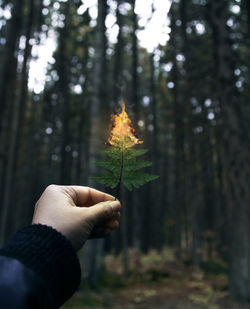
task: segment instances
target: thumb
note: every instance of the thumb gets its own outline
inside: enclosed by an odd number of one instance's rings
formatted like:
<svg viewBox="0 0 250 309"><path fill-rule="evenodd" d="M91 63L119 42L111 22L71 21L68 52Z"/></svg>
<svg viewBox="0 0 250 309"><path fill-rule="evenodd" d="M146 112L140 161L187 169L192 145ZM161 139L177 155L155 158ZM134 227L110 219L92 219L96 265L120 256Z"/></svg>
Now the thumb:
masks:
<svg viewBox="0 0 250 309"><path fill-rule="evenodd" d="M121 205L119 201L105 201L107 202L102 202L90 207L89 210L89 214L90 218L94 224L94 225L102 223L104 221L113 217L115 213L116 213L121 210Z"/></svg>

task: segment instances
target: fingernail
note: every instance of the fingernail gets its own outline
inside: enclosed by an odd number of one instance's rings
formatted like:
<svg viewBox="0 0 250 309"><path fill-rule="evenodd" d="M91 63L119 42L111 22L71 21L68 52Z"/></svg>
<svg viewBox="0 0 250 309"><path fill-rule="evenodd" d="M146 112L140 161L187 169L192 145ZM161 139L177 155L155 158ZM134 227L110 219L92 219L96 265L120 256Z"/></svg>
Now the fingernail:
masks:
<svg viewBox="0 0 250 309"><path fill-rule="evenodd" d="M110 198L111 201L115 201L117 199L115 197L109 194L106 195Z"/></svg>
<svg viewBox="0 0 250 309"><path fill-rule="evenodd" d="M118 211L119 210L121 206L119 201L114 201L110 203L111 207L112 207L114 212Z"/></svg>

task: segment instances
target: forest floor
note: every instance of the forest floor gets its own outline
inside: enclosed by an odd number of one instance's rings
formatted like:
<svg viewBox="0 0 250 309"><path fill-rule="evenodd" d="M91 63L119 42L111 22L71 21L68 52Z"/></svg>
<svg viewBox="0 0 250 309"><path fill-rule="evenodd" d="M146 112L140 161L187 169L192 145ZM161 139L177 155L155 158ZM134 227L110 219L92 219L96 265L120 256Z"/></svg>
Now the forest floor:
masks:
<svg viewBox="0 0 250 309"><path fill-rule="evenodd" d="M105 259L106 270L100 281L99 288L95 291L91 290L86 287L82 286L76 294L61 308L66 309L85 309L90 308L101 309L105 308L114 309L217 309L250 309L250 304L239 303L230 296L228 290L228 279L226 266L220 261L204 263L204 267L200 269L195 268L187 263L179 262L174 261L173 255L169 253L169 249L166 250L160 254L153 250L149 254L144 256L137 253L130 253L130 274L126 279L122 274L122 257L116 257L110 256Z"/></svg>

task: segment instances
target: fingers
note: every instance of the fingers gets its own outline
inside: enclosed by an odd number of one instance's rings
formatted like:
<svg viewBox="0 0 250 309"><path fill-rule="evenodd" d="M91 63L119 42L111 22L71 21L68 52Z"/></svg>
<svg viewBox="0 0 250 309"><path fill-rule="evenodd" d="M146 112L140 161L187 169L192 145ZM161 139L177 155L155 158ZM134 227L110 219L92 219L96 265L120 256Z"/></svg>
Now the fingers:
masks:
<svg viewBox="0 0 250 309"><path fill-rule="evenodd" d="M92 221L94 225L103 225L107 220L111 220L114 216L119 215L117 214L121 209L121 205L119 201L108 201L106 202L102 202L93 206L89 208L88 213L89 211L89 217L91 221Z"/></svg>
<svg viewBox="0 0 250 309"><path fill-rule="evenodd" d="M113 230L117 229L119 226L119 221L117 220L112 220L107 223L106 228Z"/></svg>
<svg viewBox="0 0 250 309"><path fill-rule="evenodd" d="M95 189L89 187L81 186L64 186L64 188L70 195L74 202L77 206L81 206L88 207L97 204L101 202L109 201L113 201L116 199L113 196Z"/></svg>
<svg viewBox="0 0 250 309"><path fill-rule="evenodd" d="M104 237L109 236L112 232L113 231L119 227L119 221L117 220L112 220L114 221L110 221L107 225L103 226L95 226L92 231L89 238L91 239L94 238L100 238Z"/></svg>
<svg viewBox="0 0 250 309"><path fill-rule="evenodd" d="M101 226L103 228L105 228L113 230L117 229L119 226L120 216L121 216L120 212L119 212L115 214L112 218L105 221Z"/></svg>

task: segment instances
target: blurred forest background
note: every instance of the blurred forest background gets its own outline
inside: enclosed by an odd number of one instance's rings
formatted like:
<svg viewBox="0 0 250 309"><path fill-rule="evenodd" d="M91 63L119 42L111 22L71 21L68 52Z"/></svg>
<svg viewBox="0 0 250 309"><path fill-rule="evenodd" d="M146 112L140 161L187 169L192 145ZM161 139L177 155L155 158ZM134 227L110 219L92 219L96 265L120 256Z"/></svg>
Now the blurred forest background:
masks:
<svg viewBox="0 0 250 309"><path fill-rule="evenodd" d="M183 305L170 308L250 308L237 303L224 305L210 302L210 298L216 294L214 285L203 281L207 274L219 275L223 273L224 282L223 291L230 290L233 297L245 302L250 302L250 157L249 141L250 107L250 0L173 0L170 12L167 8L162 29L165 38L147 48L141 44L142 31L160 16L160 1L143 1L148 12L148 18L142 18L138 12L136 0L103 0L95 1L73 0L0 0L0 7L0 245L4 244L17 229L31 221L35 202L50 183L88 185L115 194L96 183L90 178L100 172L94 163L98 157L98 150L104 148L110 131L112 113L120 112L122 99L126 100L126 107L137 133L144 141L142 147L150 150L146 156L153 163L151 172L160 176L157 180L131 192L125 190L124 211L121 227L113 236L105 240L88 242L80 256L83 262L83 278L91 288L96 288L104 272L110 278L115 275L107 273L107 259L119 271L116 275L130 280L132 274L139 274L143 280L174 286L180 300L186 288L167 280L182 270L177 281L185 277L187 283L193 282L192 289L210 289L208 300L201 300L197 295ZM152 305L140 307L144 300L137 295L132 301L139 308L156 308ZM159 286L143 295L147 298L158 297ZM145 271L150 278L140 272L146 260L155 265ZM151 31L147 40L153 42L155 33ZM52 45L51 58L43 60ZM169 293L165 304L157 308L167 308ZM39 64L45 66L45 72L41 73ZM222 277L214 277L217 282Z"/></svg>

